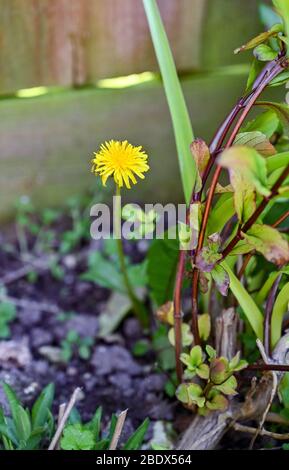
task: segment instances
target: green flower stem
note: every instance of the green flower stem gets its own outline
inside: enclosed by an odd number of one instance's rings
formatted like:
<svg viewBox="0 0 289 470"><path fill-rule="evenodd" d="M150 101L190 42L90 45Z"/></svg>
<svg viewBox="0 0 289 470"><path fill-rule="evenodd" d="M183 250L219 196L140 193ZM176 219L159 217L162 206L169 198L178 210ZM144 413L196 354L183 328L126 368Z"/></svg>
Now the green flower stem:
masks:
<svg viewBox="0 0 289 470"><path fill-rule="evenodd" d="M148 327L148 315L146 310L142 303L138 298L135 293L130 281L127 270L126 265L121 234L121 204L120 197L117 197L115 206L114 219L114 235L116 239L117 245L118 255L120 266L121 273L123 277L124 283L126 288L127 294L131 301L133 311L136 316L139 320L143 327ZM120 196L120 188L117 184L116 189L116 196Z"/></svg>

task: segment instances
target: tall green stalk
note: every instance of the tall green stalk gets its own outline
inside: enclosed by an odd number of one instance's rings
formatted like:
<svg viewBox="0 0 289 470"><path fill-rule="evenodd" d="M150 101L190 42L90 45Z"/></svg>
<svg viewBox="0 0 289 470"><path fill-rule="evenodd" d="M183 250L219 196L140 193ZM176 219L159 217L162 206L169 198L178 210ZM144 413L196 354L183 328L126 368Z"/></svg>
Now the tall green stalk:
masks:
<svg viewBox="0 0 289 470"><path fill-rule="evenodd" d="M120 188L117 184L116 187L116 203L114 206L114 235L116 239L118 256L119 260L120 268L127 294L130 299L134 313L144 327L148 327L148 315L146 310L144 306L140 301L135 293L130 281L127 270L126 265L121 234L121 201L120 197L121 193Z"/></svg>
<svg viewBox="0 0 289 470"><path fill-rule="evenodd" d="M177 73L172 53L156 1L157 0L143 0L143 2L149 25L152 38L161 73L172 120L177 150L183 187L186 203L189 204L192 192L195 185L197 172L195 163L190 150L190 145L194 138L193 130L191 124L189 115L182 90Z"/></svg>

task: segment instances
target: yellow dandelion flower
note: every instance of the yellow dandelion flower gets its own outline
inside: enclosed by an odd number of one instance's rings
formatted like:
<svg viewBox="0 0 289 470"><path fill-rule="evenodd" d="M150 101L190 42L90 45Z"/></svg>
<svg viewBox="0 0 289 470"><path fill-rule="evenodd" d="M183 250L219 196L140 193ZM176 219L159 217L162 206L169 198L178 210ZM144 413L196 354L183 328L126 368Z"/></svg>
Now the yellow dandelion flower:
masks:
<svg viewBox="0 0 289 470"><path fill-rule="evenodd" d="M136 147L125 141L117 141L111 140L101 145L99 151L94 153L94 157L92 160L92 172L101 177L104 187L109 176L113 176L115 182L120 188L124 184L130 190L130 183L136 184L137 182L135 175L142 179L145 179L143 173L149 170L149 166L147 162L148 157L141 146Z"/></svg>

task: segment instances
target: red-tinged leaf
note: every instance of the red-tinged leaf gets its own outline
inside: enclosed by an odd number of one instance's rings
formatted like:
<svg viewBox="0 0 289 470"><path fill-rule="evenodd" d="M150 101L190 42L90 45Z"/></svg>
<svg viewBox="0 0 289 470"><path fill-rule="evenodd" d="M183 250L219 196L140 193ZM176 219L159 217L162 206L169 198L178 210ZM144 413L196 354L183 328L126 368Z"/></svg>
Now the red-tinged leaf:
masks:
<svg viewBox="0 0 289 470"><path fill-rule="evenodd" d="M213 279L214 279L217 288L221 294L221 295L226 296L228 295L228 291L230 283L229 275L227 273L223 267L217 264L214 268L211 273Z"/></svg>
<svg viewBox="0 0 289 470"><path fill-rule="evenodd" d="M269 140L263 133L258 131L252 132L243 132L238 134L234 142L234 145L239 146L247 146L253 148L258 151L261 155L266 157L274 155L277 153L274 147Z"/></svg>
<svg viewBox="0 0 289 470"><path fill-rule="evenodd" d="M210 158L210 153L209 148L205 142L205 141L199 138L198 138L194 140L190 146L191 151L200 175L203 176L205 170L207 165Z"/></svg>
<svg viewBox="0 0 289 470"><path fill-rule="evenodd" d="M203 272L211 272L214 267L218 261L223 257L218 251L220 246L220 238L219 234L215 233L208 237L208 245L201 250L196 257L195 264L198 269Z"/></svg>
<svg viewBox="0 0 289 470"><path fill-rule="evenodd" d="M251 228L246 234L243 234L245 241L265 257L269 261L277 265L281 266L289 262L289 244L276 229L267 225L263 225L255 224Z"/></svg>

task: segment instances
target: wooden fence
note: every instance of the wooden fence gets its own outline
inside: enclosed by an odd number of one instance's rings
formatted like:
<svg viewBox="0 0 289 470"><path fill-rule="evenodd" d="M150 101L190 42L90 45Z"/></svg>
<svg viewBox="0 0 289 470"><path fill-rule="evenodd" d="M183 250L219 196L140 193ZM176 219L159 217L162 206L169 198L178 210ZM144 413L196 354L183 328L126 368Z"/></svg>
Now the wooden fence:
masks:
<svg viewBox="0 0 289 470"><path fill-rule="evenodd" d="M89 170L92 151L105 139L113 138L124 139L145 147L149 154L151 170L142 184L137 185L137 192L127 192L133 200L159 201L183 200L170 117L161 82L156 80L136 86L119 89L102 89L96 86L78 90L75 85L97 84L98 80L105 77L113 77L157 69L156 63L141 0L0 0L0 92L3 96L0 102L0 185L1 189L0 216L10 214L17 198L24 193L29 195L41 206L64 203L66 196L83 191L95 181ZM229 75L226 65L235 65L248 60L248 55L232 56L233 49L262 29L258 17L257 0L158 0L168 33L179 72L184 73L182 83L196 135L209 139L216 127L244 89L247 73L234 68ZM41 86L68 86L63 91L27 99L9 98L18 89ZM271 91L276 100L282 93L281 89Z"/></svg>

